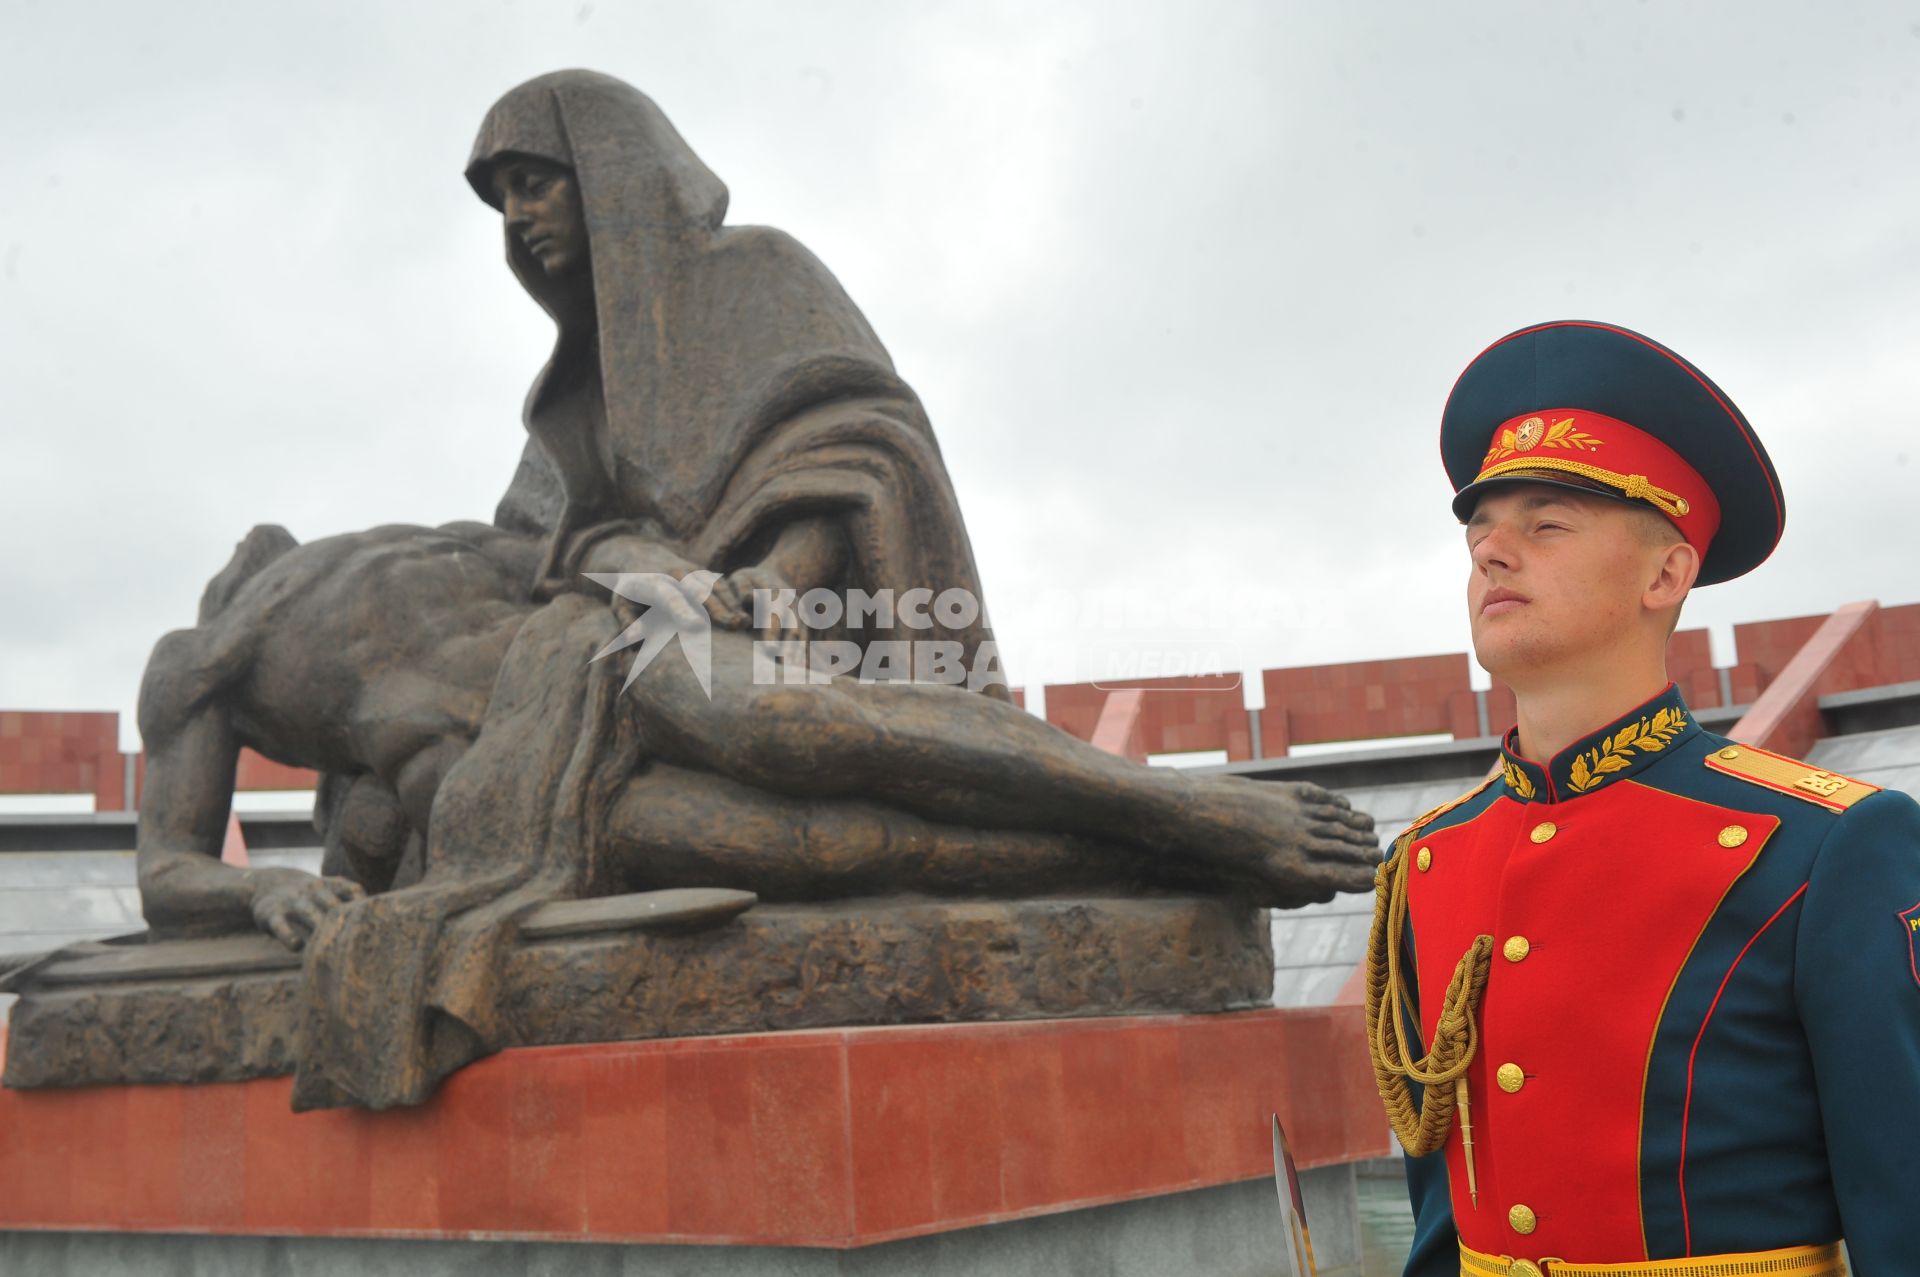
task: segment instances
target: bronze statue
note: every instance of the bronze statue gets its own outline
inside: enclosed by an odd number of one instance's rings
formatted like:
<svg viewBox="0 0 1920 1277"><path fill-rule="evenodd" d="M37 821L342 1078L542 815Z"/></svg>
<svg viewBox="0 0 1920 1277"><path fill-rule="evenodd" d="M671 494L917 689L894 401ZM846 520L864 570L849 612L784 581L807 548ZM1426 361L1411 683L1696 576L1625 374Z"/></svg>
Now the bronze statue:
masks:
<svg viewBox="0 0 1920 1277"><path fill-rule="evenodd" d="M976 672L993 658L965 527L923 410L850 300L807 250L775 230L724 227L725 189L638 91L593 72L560 72L514 89L489 112L466 176L504 218L510 265L558 326L557 345L526 401L527 449L492 526L390 527L298 545L280 528L255 528L203 597L197 627L161 639L144 678L139 719L150 757L138 831L141 895L155 937L263 930L305 954L295 1105L417 1103L452 1069L513 1040L500 1012L500 956L529 912L556 900L689 885L746 889L771 902L919 895L1010 899L1076 891L1197 892L1286 907L1367 887L1378 855L1369 819L1323 789L1152 770L1100 752L1013 707L1001 676L958 685L821 676L768 664L768 639L946 645ZM326 773L315 812L328 846L322 877L218 862L239 747ZM709 678L672 650L633 672L605 654L641 610L594 581L645 573L651 614L712 626ZM768 597L809 592L974 599L975 609L905 621L840 615L813 628L765 608Z"/></svg>

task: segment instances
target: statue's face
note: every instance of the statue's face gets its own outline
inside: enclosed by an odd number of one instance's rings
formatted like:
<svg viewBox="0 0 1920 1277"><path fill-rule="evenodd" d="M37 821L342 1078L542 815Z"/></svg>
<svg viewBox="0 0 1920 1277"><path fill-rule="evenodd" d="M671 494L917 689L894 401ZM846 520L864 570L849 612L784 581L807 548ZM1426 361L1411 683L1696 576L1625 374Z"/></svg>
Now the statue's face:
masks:
<svg viewBox="0 0 1920 1277"><path fill-rule="evenodd" d="M549 276L564 276L580 270L588 261L588 241L575 173L563 166L534 158L512 158L495 165L490 178L502 208L508 233L518 239Z"/></svg>

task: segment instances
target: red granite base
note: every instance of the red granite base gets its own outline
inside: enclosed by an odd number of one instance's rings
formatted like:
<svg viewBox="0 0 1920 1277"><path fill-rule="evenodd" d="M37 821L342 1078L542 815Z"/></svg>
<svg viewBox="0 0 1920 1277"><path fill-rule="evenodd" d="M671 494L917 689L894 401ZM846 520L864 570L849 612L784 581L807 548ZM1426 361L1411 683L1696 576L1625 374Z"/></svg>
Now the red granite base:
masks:
<svg viewBox="0 0 1920 1277"><path fill-rule="evenodd" d="M1386 1154L1388 1135L1368 1069L1358 1007L1223 1014L827 1030L511 1050L467 1068L417 1111L291 1113L288 1080L0 1092L0 1229L855 1246L1271 1175L1269 1113L1283 1115L1303 1169Z"/></svg>

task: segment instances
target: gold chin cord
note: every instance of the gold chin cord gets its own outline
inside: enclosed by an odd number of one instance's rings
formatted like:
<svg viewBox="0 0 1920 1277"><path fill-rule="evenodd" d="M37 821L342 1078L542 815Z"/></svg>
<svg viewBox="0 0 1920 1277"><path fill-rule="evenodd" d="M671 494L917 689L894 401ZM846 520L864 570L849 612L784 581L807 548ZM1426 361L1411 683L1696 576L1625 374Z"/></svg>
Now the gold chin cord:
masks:
<svg viewBox="0 0 1920 1277"><path fill-rule="evenodd" d="M1411 838L1403 838L1376 872L1376 900L1369 942L1365 992L1365 1009L1371 1059L1379 1091L1395 1133L1410 1156L1425 1156L1442 1147L1458 1110L1470 1197L1477 1209L1477 1188L1466 1072L1478 1049L1477 1016L1488 976L1493 940L1491 935L1478 935L1456 966L1444 998L1429 1052L1419 1059L1412 1059L1404 1037L1406 1027L1417 1023L1401 962L1402 940L1405 934ZM1416 1104L1410 1082L1424 1087L1423 1101Z"/></svg>
<svg viewBox="0 0 1920 1277"><path fill-rule="evenodd" d="M1486 467L1476 477L1475 482L1514 472L1557 471L1572 474L1616 490L1629 499L1647 502L1669 517L1682 518L1691 512L1690 504L1684 497L1652 484L1645 475L1623 474L1587 463L1556 457L1519 457Z"/></svg>

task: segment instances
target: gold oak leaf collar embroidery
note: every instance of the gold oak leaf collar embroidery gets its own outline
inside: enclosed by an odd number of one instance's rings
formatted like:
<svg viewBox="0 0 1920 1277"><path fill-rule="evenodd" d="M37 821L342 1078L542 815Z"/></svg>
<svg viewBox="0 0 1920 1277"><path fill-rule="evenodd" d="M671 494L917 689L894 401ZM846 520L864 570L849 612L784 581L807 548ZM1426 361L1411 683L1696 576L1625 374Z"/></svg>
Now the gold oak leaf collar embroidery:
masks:
<svg viewBox="0 0 1920 1277"><path fill-rule="evenodd" d="M1536 787L1525 771L1510 760L1503 760L1504 779L1509 787L1523 800L1529 800L1535 797Z"/></svg>
<svg viewBox="0 0 1920 1277"><path fill-rule="evenodd" d="M1650 717L1624 727L1599 745L1576 755L1569 768L1570 788L1577 793L1587 792L1601 785L1608 777L1625 771L1629 768L1636 753L1654 753L1665 749L1687 724L1685 716L1677 710L1663 708Z"/></svg>
<svg viewBox="0 0 1920 1277"><path fill-rule="evenodd" d="M1670 687L1660 696L1562 751L1546 766L1517 754L1515 733L1510 732L1503 742L1500 774L1509 795L1520 802L1551 802L1591 793L1650 764L1699 730L1677 691Z"/></svg>

